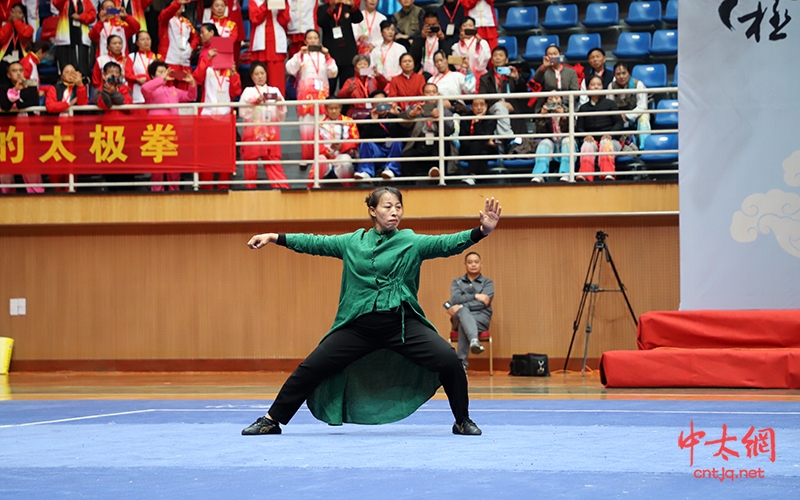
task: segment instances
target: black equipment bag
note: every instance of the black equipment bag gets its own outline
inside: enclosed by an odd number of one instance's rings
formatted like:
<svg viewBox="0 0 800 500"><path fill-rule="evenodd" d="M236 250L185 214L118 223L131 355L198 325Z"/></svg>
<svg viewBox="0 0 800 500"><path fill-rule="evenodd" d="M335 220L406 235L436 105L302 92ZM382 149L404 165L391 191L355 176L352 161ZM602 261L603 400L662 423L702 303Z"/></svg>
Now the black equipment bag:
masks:
<svg viewBox="0 0 800 500"><path fill-rule="evenodd" d="M513 354L510 366L510 375L515 376L550 376L547 354L526 353L528 354Z"/></svg>

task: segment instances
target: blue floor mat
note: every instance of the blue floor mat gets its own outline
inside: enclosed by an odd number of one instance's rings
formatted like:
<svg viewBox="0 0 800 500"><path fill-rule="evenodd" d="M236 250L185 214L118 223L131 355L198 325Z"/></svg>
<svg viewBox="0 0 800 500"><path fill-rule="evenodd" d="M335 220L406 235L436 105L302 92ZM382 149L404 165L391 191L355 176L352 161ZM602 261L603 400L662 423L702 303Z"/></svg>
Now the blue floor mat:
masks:
<svg viewBox="0 0 800 500"><path fill-rule="evenodd" d="M240 430L266 411L269 401L97 401L0 401L0 498L48 499L55 498L337 498L522 498L544 496L548 498L796 498L800 482L800 403L667 401L472 401L471 416L485 432L481 437L451 435L452 418L446 401L431 401L403 422L381 426L328 426L315 420L304 407L279 436L240 436ZM689 448L679 446L680 435L689 443L690 424L695 432L706 432L695 447L691 466ZM749 451L742 439L753 426L752 437L774 434L774 441L762 440ZM730 452L718 455L720 440L725 425ZM735 472L719 479L709 478L714 470L719 476L723 468ZM738 478L742 469L764 477Z"/></svg>

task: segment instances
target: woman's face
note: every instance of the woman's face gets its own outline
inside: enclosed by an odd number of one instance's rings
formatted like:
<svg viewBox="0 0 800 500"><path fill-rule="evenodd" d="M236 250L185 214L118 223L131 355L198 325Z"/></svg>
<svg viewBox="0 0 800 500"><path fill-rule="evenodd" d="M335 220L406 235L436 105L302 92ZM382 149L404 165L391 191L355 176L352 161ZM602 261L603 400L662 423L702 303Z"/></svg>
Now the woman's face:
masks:
<svg viewBox="0 0 800 500"><path fill-rule="evenodd" d="M155 76L156 78L160 77L164 77L168 74L169 68L162 66L158 66L155 72Z"/></svg>
<svg viewBox="0 0 800 500"><path fill-rule="evenodd" d="M616 81L622 88L628 85L630 77L630 74L625 66L620 66L615 70L614 75Z"/></svg>
<svg viewBox="0 0 800 500"><path fill-rule="evenodd" d="M471 20L467 20L462 23L461 28L461 34L464 35L464 30L467 29L474 29L475 27L474 22Z"/></svg>
<svg viewBox="0 0 800 500"><path fill-rule="evenodd" d="M588 88L588 90L602 90L603 88L602 80L599 78L592 78L589 83Z"/></svg>
<svg viewBox="0 0 800 500"><path fill-rule="evenodd" d="M384 39L384 41L389 42L394 40L395 34L395 28L393 24L382 30L382 35Z"/></svg>
<svg viewBox="0 0 800 500"><path fill-rule="evenodd" d="M116 56L121 55L123 46L121 38L117 37L113 37L108 43L108 49L110 53Z"/></svg>
<svg viewBox="0 0 800 500"><path fill-rule="evenodd" d="M447 58L440 54L436 54L434 57L434 64L438 72L443 74L448 71L448 67Z"/></svg>
<svg viewBox="0 0 800 500"><path fill-rule="evenodd" d="M203 25L200 29L200 34L201 40L203 44L207 44L213 37L213 31L209 30L204 26Z"/></svg>
<svg viewBox="0 0 800 500"><path fill-rule="evenodd" d="M363 59L361 59L356 63L355 67L356 73L357 76L359 74L359 70L369 68L369 62Z"/></svg>
<svg viewBox="0 0 800 500"><path fill-rule="evenodd" d="M150 35L146 32L140 32L137 36L137 46L140 51L151 51L152 41Z"/></svg>
<svg viewBox="0 0 800 500"><path fill-rule="evenodd" d="M319 35L315 32L311 32L306 35L305 39L305 43L307 46L312 45L320 45L320 39Z"/></svg>
<svg viewBox="0 0 800 500"><path fill-rule="evenodd" d="M226 8L226 4L224 0L214 0L212 7L212 12L214 16L220 17L224 16Z"/></svg>
<svg viewBox="0 0 800 500"><path fill-rule="evenodd" d="M402 204L396 196L387 192L382 195L376 207L369 207L369 214L374 218L375 224L375 229L379 231L387 231L394 230L398 226L403 214L403 208Z"/></svg>
<svg viewBox="0 0 800 500"><path fill-rule="evenodd" d="M371 12L375 10L378 4L378 0L366 0L365 3L366 7L369 12Z"/></svg>
<svg viewBox="0 0 800 500"><path fill-rule="evenodd" d="M267 78L267 74L264 68L258 65L253 71L251 77L254 83L255 84L261 86L265 85Z"/></svg>
<svg viewBox="0 0 800 500"><path fill-rule="evenodd" d="M486 114L487 108L487 102L483 99L474 99L472 102L472 107L473 113L477 116L481 116Z"/></svg>
<svg viewBox="0 0 800 500"><path fill-rule="evenodd" d="M414 66L414 59L410 56L405 56L401 59L400 64L401 68L404 73L409 74L413 72Z"/></svg>
<svg viewBox="0 0 800 500"><path fill-rule="evenodd" d="M110 1L106 1L102 3L101 9L101 13L105 15L106 14L108 9L114 9L116 8L116 4L112 0Z"/></svg>

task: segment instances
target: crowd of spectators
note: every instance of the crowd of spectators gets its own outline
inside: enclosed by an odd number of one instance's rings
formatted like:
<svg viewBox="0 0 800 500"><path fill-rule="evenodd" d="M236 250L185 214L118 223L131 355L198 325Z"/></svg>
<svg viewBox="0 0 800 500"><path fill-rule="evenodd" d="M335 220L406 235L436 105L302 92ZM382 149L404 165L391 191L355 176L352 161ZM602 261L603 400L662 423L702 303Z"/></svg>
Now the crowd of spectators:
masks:
<svg viewBox="0 0 800 500"><path fill-rule="evenodd" d="M0 0L0 78L0 108L5 112L44 105L48 114L67 115L71 105L96 104L104 113L165 115L179 113L177 108L117 110L124 104L172 104L196 101L224 106L202 107L201 114L220 115L235 112L242 124L240 159L263 162L271 188L289 188L281 162L281 146L267 142L280 141L279 125L287 116L286 100L352 99L351 105L297 106L302 144L300 169L308 169L308 177L394 180L406 176L439 177L439 128L443 123L443 134L458 139L446 142L446 154L466 156L508 153L526 144L529 152L545 155L567 154L570 150L602 154L580 157L577 181L614 180L614 156L606 154L624 148L626 139L611 133L628 129L649 131L648 96L643 83L632 78L627 64L619 63L609 72L604 50L595 48L587 54L588 67L567 65L558 46L550 45L540 63L509 61L507 49L499 44L493 0L446 0L434 9L426 11L409 0L399 0L399 10L389 17L377 11L378 0L336 0L307 2L264 0L245 0L250 30L246 41L241 0L51 0L43 10L38 0ZM583 97L576 104L581 112L621 111L617 114L579 117L574 131L593 133L574 142L569 140L567 117L567 102L558 91L641 88L642 93ZM553 159L557 162L562 181L568 181L569 157L537 157L530 180L542 183ZM217 37L233 40L235 60L228 68L215 63ZM451 164L457 173L479 176L490 172L486 158ZM444 95L443 117L437 105L423 100L373 104L372 99ZM229 189L230 174L201 174L204 189ZM530 91L553 92L540 99L510 99L504 94ZM45 82L38 68L43 64L57 69L54 81ZM531 130L553 136L525 142L518 138ZM257 180L256 164L243 168L247 181ZM467 96L477 93L498 95L495 99L473 99ZM646 134L634 135L626 141L641 145ZM24 183L41 183L40 176L24 176ZM64 182L64 175L50 175L51 183ZM163 182L165 175L153 173L152 182ZM540 117L530 120L514 116L533 113ZM236 101L248 104L233 109L225 104ZM180 174L167 174L167 181L179 181ZM0 183L11 183L14 176L4 175ZM5 119L22 119L24 110ZM27 192L44 192L41 187L28 187ZM390 161L352 162L357 158ZM418 158L412 161L395 161L391 158ZM314 138L321 140L315 157ZM360 143L360 138L386 140ZM375 123L352 122L369 118ZM159 183L150 189L165 191ZM315 110L322 119L315 124Z"/></svg>

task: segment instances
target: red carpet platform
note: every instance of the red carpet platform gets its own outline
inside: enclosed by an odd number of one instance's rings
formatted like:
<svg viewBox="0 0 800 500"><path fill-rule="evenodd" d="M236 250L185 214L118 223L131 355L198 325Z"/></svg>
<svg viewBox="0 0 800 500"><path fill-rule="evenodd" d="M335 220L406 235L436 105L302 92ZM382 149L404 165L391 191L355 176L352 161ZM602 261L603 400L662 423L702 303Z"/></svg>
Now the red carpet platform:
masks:
<svg viewBox="0 0 800 500"><path fill-rule="evenodd" d="M637 335L639 351L610 351L603 354L599 366L602 383L608 388L703 387L740 388L771 388L800 389L800 311L771 311L708 311L652 312L641 315Z"/></svg>

